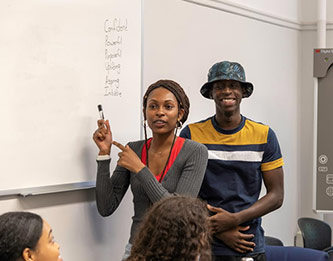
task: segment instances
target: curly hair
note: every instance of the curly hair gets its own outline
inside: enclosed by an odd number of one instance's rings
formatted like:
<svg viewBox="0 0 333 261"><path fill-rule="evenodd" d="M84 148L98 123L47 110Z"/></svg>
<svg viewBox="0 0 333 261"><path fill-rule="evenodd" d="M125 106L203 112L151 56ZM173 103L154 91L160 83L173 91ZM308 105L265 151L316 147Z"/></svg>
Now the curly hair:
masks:
<svg viewBox="0 0 333 261"><path fill-rule="evenodd" d="M190 103L188 98L185 92L181 86L176 82L171 80L159 80L149 86L144 96L143 97L143 107L145 112L147 105L147 99L149 95L154 89L162 87L168 90L173 93L177 100L179 109L183 109L184 110L184 114L180 122L183 123L187 120L189 113Z"/></svg>
<svg viewBox="0 0 333 261"><path fill-rule="evenodd" d="M151 209L147 212L133 243L131 254L126 260L129 261L170 261L174 260L185 261L192 261L197 260L200 255L200 261L210 261L211 257L210 240L207 221L208 213L205 203L199 199L186 196L173 196L162 200L154 204Z"/></svg>
<svg viewBox="0 0 333 261"><path fill-rule="evenodd" d="M42 234L43 222L42 218L38 215L33 213L27 212L20 211L16 212L8 212L0 216L0 260L14 261L18 260L22 257L23 249L28 248L34 250Z"/></svg>

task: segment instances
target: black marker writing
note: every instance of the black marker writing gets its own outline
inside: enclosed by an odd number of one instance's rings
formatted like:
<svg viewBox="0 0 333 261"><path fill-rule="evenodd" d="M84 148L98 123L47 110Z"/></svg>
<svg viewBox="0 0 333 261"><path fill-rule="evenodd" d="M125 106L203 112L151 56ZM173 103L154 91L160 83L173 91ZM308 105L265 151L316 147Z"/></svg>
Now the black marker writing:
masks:
<svg viewBox="0 0 333 261"><path fill-rule="evenodd" d="M106 19L104 22L104 30L105 34L104 41L104 55L105 71L104 92L104 96L115 96L122 97L121 86L122 57L124 56L123 47L123 43L126 38L125 36L128 30L128 24L127 19L119 18L114 18L112 19Z"/></svg>

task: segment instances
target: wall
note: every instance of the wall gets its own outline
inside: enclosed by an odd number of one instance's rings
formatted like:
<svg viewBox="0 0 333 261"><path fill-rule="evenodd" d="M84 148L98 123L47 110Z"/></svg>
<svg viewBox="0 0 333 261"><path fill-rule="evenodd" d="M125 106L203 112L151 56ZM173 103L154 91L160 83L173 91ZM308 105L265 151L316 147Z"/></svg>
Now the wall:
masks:
<svg viewBox="0 0 333 261"><path fill-rule="evenodd" d="M302 0L299 5L300 9L300 16L302 23L304 29L301 34L300 55L301 72L300 85L301 86L299 95L300 107L300 138L299 142L300 146L300 152L299 156L301 164L297 182L299 190L298 197L298 217L312 217L325 220L327 222L333 227L333 218L331 214L318 214L313 211L313 166L314 148L313 144L314 130L314 90L313 67L313 49L318 47L317 42L317 33L316 29L317 17L317 1L307 0ZM333 48L333 5L332 1L326 1L326 24L327 28L326 33L326 48Z"/></svg>
<svg viewBox="0 0 333 261"><path fill-rule="evenodd" d="M265 13L269 15L272 15L286 19L297 21L299 20L299 5L298 1L293 1L283 0L279 1L271 0L235 0L231 1L225 0L217 0L217 2L226 3L226 4L238 6L242 8L249 9L253 10L253 11L261 13Z"/></svg>
<svg viewBox="0 0 333 261"><path fill-rule="evenodd" d="M317 9L318 11L317 5L317 1L309 0L299 0L299 5L300 21L305 24L306 23L316 23L317 19ZM327 13L326 11L327 20L326 18L328 25L329 25L333 23L333 12L332 14L333 6L333 2L328 0L326 2Z"/></svg>
<svg viewBox="0 0 333 261"><path fill-rule="evenodd" d="M299 200L299 216L308 216L323 219L329 223L333 228L333 219L331 214L316 214L313 210L312 198L313 194L312 179L313 181L313 146L312 142L313 138L314 113L313 62L313 49L317 47L317 33L314 26L310 29L311 25L309 29L302 32L301 49L301 64L303 65L301 68L301 90L300 94L301 118L301 137L300 144L301 148L300 152L301 162L299 180L300 187ZM315 25L316 23L317 10L316 1L308 1L303 1L301 6L302 20L304 24ZM332 32L333 18L332 13L333 9L333 5L332 1L327 1L326 12L327 17L326 44L326 48L333 48L333 30Z"/></svg>
<svg viewBox="0 0 333 261"><path fill-rule="evenodd" d="M254 92L252 98L242 100L242 113L250 118L269 124L277 133L285 160L285 201L283 207L277 211L264 217L263 222L267 234L281 238L286 244L291 245L297 228L296 222L298 213L297 208L297 179L299 171L299 131L300 111L298 98L299 94L299 44L300 34L299 30L293 29L278 25L265 21L258 20L258 14L253 14L253 17L245 16L224 10L225 6L214 4L214 9L202 3L210 5L210 1L201 1L198 5L187 1L171 0L167 1L159 0L145 0L144 39L144 87L160 78L168 78L176 80L185 88L191 102L190 115L187 123L192 122L211 116L214 112L214 103L202 97L199 92L199 88L206 80L206 76L209 68L213 63L223 60L236 60L245 66L248 80L254 83Z"/></svg>
<svg viewBox="0 0 333 261"><path fill-rule="evenodd" d="M313 200L313 186L312 188L313 180L313 141L312 143L314 132L314 101L313 94L314 96L313 64L313 50L316 46L316 31L302 31L301 62L304 66L301 67L301 90L299 95L300 99L301 116L300 127L301 130L300 135L300 158L301 162L299 178L299 198L298 196L299 204L299 216L305 216L314 217L318 216L313 211L312 198Z"/></svg>
<svg viewBox="0 0 333 261"><path fill-rule="evenodd" d="M330 30L327 30L326 41L327 39L327 48L333 48L333 31L332 29L328 29ZM329 20L327 21L331 24L333 24L333 18L332 14L333 10L333 6L331 2L330 5L328 5L327 13L329 14L328 17ZM333 216L330 212L330 214L325 214L324 216L324 220L329 223L332 229L333 229ZM327 1L330 2L332 1ZM333 239L333 234L332 237Z"/></svg>

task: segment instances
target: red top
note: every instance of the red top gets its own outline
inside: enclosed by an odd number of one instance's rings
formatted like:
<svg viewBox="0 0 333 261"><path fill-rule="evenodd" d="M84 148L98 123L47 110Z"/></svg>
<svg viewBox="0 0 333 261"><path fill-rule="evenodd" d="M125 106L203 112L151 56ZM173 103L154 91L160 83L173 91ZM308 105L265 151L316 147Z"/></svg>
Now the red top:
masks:
<svg viewBox="0 0 333 261"><path fill-rule="evenodd" d="M172 149L170 157L167 165L165 171L166 174L171 167L181 149L184 143L185 139L181 137L177 137L177 138ZM146 157L147 153L146 150L146 146L144 145L142 149L141 157L141 161L146 165ZM161 182L160 178L163 173L162 172L155 176L155 178ZM149 149L152 139L153 138L151 138L147 140L147 145L148 149Z"/></svg>

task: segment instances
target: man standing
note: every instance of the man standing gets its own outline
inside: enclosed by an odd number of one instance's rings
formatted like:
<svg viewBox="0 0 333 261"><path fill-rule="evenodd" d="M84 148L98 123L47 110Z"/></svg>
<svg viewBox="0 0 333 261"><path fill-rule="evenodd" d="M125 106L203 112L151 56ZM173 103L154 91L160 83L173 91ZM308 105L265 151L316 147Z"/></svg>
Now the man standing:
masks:
<svg viewBox="0 0 333 261"><path fill-rule="evenodd" d="M214 99L216 111L215 115L199 122L186 126L179 135L207 145L209 153L209 160L205 176L199 196L208 203L208 207L211 212L210 223L214 240L212 248L215 261L224 260L242 260L242 257L251 257L258 261L266 260L264 252L264 232L261 226L261 217L266 214L280 207L283 201L283 161L278 141L274 131L268 126L251 120L240 114L240 104L243 98L249 97L253 91L252 83L246 82L244 69L239 63L224 61L213 64L208 74L208 82L203 85L200 91L205 98ZM263 179L267 193L259 199Z"/></svg>

